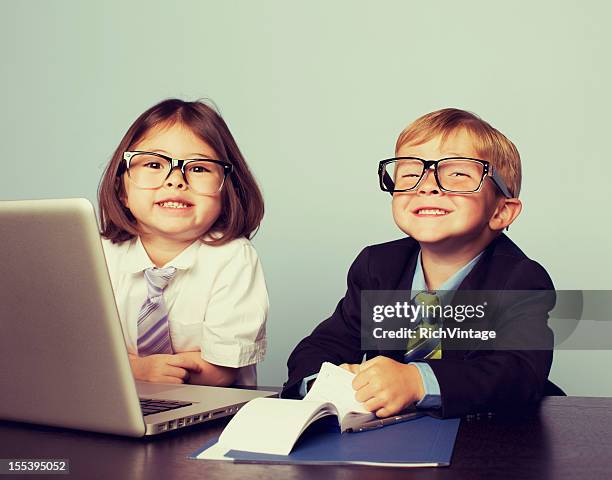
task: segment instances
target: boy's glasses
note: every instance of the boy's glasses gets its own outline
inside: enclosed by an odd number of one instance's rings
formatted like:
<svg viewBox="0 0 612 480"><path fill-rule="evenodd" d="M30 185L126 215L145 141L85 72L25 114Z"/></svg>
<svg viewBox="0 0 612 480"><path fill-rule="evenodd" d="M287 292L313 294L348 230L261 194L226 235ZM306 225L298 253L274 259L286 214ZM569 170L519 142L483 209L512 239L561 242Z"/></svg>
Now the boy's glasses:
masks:
<svg viewBox="0 0 612 480"><path fill-rule="evenodd" d="M128 177L137 187L144 189L155 189L161 187L171 174L174 168L179 168L187 184L196 194L209 195L219 192L222 188L228 175L232 172L232 164L218 160L206 159L195 159L179 160L158 153L138 151L127 151L122 155L125 162L125 170L119 170L120 175L127 169Z"/></svg>
<svg viewBox="0 0 612 480"><path fill-rule="evenodd" d="M475 193L481 190L485 177L489 176L505 197L513 198L507 186L488 161L464 157L450 157L437 160L426 160L415 157L398 157L380 161L378 170L380 189L392 193L397 192L409 192L417 189L425 177L428 170L433 169L434 176L439 187L444 192L464 194Z"/></svg>

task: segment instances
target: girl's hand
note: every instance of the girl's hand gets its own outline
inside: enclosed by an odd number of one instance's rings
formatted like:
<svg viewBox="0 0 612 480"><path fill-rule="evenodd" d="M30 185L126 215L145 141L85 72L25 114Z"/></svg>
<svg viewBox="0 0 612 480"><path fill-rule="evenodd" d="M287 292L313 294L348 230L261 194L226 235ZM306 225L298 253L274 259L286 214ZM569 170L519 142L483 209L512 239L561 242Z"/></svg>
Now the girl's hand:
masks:
<svg viewBox="0 0 612 480"><path fill-rule="evenodd" d="M386 417L396 414L408 406L422 399L424 395L423 381L419 371L414 365L404 364L383 356L378 356L358 366L360 371L353 380L352 384L356 392L355 397L357 401L362 402L367 410L375 412L377 417Z"/></svg>
<svg viewBox="0 0 612 480"><path fill-rule="evenodd" d="M200 365L192 359L183 357L177 355L159 354L140 357L130 354L129 355L130 362L134 376L137 380L158 383L168 383L181 384L186 382L189 378L190 372L197 373L201 371Z"/></svg>
<svg viewBox="0 0 612 480"><path fill-rule="evenodd" d="M192 375L189 378L189 383L193 384L217 386L229 386L236 380L237 376L238 368L228 367L213 364L201 358L201 351L194 351L192 352L182 352L174 355L178 357L195 362L200 368L199 372L191 371Z"/></svg>

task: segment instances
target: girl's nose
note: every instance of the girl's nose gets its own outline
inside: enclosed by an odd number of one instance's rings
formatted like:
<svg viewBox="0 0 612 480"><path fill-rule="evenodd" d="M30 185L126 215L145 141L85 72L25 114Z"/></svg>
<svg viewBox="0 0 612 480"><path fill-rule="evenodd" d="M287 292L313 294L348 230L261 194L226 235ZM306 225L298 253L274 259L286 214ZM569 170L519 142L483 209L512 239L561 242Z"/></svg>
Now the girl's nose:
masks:
<svg viewBox="0 0 612 480"><path fill-rule="evenodd" d="M180 169L179 168L175 168L170 175L166 180L164 184L165 187L170 188L174 187L180 189L186 189L186 182L184 178Z"/></svg>

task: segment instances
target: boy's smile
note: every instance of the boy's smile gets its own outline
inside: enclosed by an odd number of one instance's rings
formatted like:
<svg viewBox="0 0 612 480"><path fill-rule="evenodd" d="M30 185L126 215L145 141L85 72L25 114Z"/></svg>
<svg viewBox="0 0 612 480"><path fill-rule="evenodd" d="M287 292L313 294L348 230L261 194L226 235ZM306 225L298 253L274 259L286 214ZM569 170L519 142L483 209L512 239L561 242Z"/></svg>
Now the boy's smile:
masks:
<svg viewBox="0 0 612 480"><path fill-rule="evenodd" d="M416 190L409 192L398 192L393 195L392 208L396 224L406 233L417 240L422 246L427 245L437 248L461 249L461 244L465 245L486 237L487 244L495 233L489 226L489 221L496 209L496 190L492 182L486 180L480 192L469 194L455 194L443 192L437 183L433 171L429 170ZM395 154L399 157L410 156L433 160L448 157L458 157L479 158L469 133L463 129L450 134L443 144L440 135L418 145L402 145Z"/></svg>
<svg viewBox="0 0 612 480"><path fill-rule="evenodd" d="M452 210L441 208L434 206L425 205L423 206L417 206L412 209L413 214L419 217L435 217L444 216L452 213Z"/></svg>

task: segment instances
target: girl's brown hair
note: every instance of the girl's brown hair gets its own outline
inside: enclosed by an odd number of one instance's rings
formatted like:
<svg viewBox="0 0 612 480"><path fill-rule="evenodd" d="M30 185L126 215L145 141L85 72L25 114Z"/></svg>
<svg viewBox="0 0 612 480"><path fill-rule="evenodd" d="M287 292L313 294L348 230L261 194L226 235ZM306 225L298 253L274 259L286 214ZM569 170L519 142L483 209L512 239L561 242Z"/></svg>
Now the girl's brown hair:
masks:
<svg viewBox="0 0 612 480"><path fill-rule="evenodd" d="M101 235L115 243L131 239L139 235L135 218L120 200L126 195L120 173L120 166L123 161L123 153L142 140L151 129L158 126L170 126L178 123L187 127L198 137L212 147L219 159L233 164L233 170L226 180L221 192L222 212L209 231L216 234L203 237L202 241L212 245L221 245L239 237L251 238L259 226L264 214L264 205L261 192L226 124L217 111L202 101L188 102L177 99L169 99L161 102L141 114L129 128L119 144L106 168L98 190L98 196L100 211Z"/></svg>

